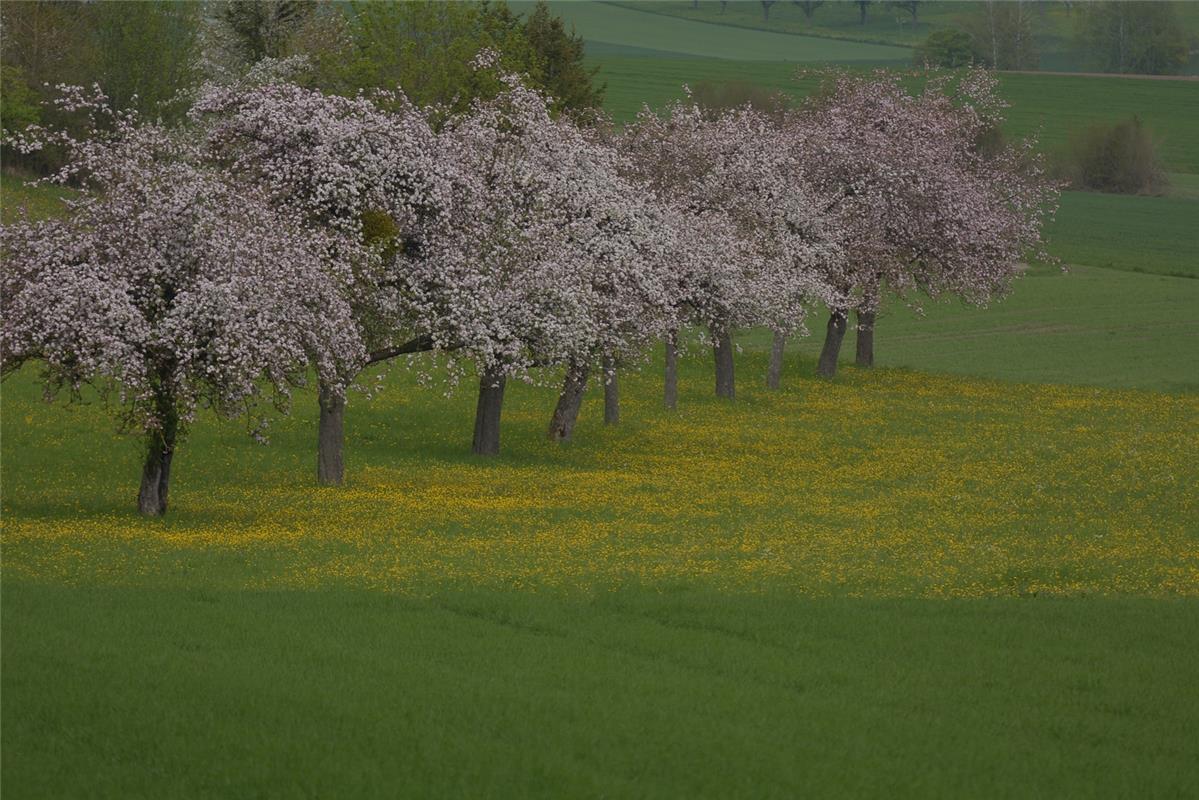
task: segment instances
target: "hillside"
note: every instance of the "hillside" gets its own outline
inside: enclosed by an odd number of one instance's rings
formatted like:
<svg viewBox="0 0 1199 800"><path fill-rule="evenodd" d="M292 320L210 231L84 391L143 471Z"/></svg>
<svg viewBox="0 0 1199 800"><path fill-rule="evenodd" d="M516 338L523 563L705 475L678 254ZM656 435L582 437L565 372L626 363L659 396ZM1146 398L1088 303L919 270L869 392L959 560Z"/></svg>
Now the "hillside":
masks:
<svg viewBox="0 0 1199 800"><path fill-rule="evenodd" d="M650 51L655 55L670 53L677 55L740 60L802 62L874 63L907 63L911 57L908 48L868 43L832 41L824 38L714 25L705 22L667 17L596 2L562 2L549 2L551 9L588 41L588 54L594 55L607 52L623 52ZM529 2L514 2L509 5L517 12L527 12L533 4Z"/></svg>
<svg viewBox="0 0 1199 800"><path fill-rule="evenodd" d="M817 8L809 21L795 3L777 2L771 6L768 19L764 16L761 3L742 0L722 4L713 0L618 0L612 4L627 10L733 28L908 47L918 44L936 30L967 27L983 13L981 3L939 0L920 3L916 21L907 12L877 2L868 8L863 25L857 3L831 0ZM1076 12L1065 3L1030 3L1034 40L1040 55L1040 69L1079 72L1094 68L1085 54L1078 51L1075 41ZM1175 4L1181 19L1193 38L1199 34L1199 3L1183 2ZM1199 71L1199 61L1193 59L1186 72L1193 74Z"/></svg>

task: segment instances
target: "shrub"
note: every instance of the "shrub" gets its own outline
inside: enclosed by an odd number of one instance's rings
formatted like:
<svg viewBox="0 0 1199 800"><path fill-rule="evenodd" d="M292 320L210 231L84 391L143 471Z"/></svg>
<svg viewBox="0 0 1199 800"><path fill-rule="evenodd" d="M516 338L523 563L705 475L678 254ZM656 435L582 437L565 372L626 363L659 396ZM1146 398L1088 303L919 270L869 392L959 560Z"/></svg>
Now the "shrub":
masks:
<svg viewBox="0 0 1199 800"><path fill-rule="evenodd" d="M992 159L1006 152L1011 145L1000 124L993 124L983 128L975 139L973 145L974 151L987 159Z"/></svg>
<svg viewBox="0 0 1199 800"><path fill-rule="evenodd" d="M932 32L922 44L915 48L913 56L913 64L918 67L929 66L952 68L962 67L974 63L976 59L972 37L963 31L952 29L943 29Z"/></svg>
<svg viewBox="0 0 1199 800"><path fill-rule="evenodd" d="M696 103L703 108L713 111L719 111L749 106L760 112L768 114L779 114L790 105L787 96L779 91L741 80L733 80L722 82L700 82L693 88L692 95Z"/></svg>
<svg viewBox="0 0 1199 800"><path fill-rule="evenodd" d="M1167 180L1157 155L1155 140L1137 116L1112 125L1096 124L1072 138L1069 149L1060 165L1060 170L1074 188L1105 192L1131 194L1160 194L1167 185Z"/></svg>

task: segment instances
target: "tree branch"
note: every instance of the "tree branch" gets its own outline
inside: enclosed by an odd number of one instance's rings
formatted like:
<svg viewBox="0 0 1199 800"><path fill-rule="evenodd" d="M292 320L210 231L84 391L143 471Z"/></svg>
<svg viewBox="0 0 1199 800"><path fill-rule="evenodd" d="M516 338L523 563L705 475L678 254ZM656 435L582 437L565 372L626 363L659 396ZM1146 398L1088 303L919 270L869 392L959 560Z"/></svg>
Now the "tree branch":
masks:
<svg viewBox="0 0 1199 800"><path fill-rule="evenodd" d="M435 345L431 335L421 335L397 347L370 353L366 362L367 366L394 358L400 355L431 351L435 349Z"/></svg>

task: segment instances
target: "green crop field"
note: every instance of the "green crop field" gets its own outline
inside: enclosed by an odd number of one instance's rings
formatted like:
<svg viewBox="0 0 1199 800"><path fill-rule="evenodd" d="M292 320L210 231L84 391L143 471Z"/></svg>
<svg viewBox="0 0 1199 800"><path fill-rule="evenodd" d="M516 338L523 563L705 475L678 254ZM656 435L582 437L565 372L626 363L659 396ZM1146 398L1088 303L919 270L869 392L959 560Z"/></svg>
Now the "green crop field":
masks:
<svg viewBox="0 0 1199 800"><path fill-rule="evenodd" d="M723 7L712 0L623 0L614 4L626 10L719 26L773 33L786 33L911 47L922 42L932 31L967 27L982 14L981 3L940 0L921 3L916 21L905 11L877 2L867 9L866 22L862 24L857 3L834 0L826 2L816 10L809 21L793 3L774 3L766 20L761 4L753 0L734 0ZM1033 38L1040 56L1040 68L1047 70L1087 71L1093 66L1077 47L1074 34L1077 17L1065 3L1038 3L1033 8ZM1184 2L1175 4L1185 28L1194 33L1199 31L1199 4ZM1193 73L1199 69L1199 63L1193 59L1187 71Z"/></svg>
<svg viewBox="0 0 1199 800"><path fill-rule="evenodd" d="M410 792L425 797L575 797L998 796L1050 794L1063 797L1192 796L1198 790L1193 655L1199 624L1193 603L1128 599L1045 601L810 600L794 596L632 591L562 599L512 592L445 594L433 599L351 590L271 591L120 589L25 584L4 587L5 645L24 654L5 665L5 794L10 797L389 797Z"/></svg>
<svg viewBox="0 0 1199 800"><path fill-rule="evenodd" d="M907 63L912 56L907 48L865 43L836 41L815 37L747 30L676 19L625 9L614 5L586 2L551 2L549 6L589 42L609 44L716 58L767 61L816 62L876 62ZM532 2L512 2L513 11L525 12L532 6Z"/></svg>
<svg viewBox="0 0 1199 800"><path fill-rule="evenodd" d="M1003 95L1009 102L1007 131L1015 136L1038 132L1045 147L1051 150L1065 146L1070 134L1097 122L1108 123L1137 115L1159 141L1159 152L1168 169L1188 173L1199 173L1199 80L1153 80L1115 77L1065 76L1007 73L1000 76Z"/></svg>
<svg viewBox="0 0 1199 800"><path fill-rule="evenodd" d="M688 0L623 0L612 4L627 10L719 26L766 32L831 38L859 42L869 42L910 48L924 40L930 32L953 26L973 13L972 3L944 2L923 3L914 24L908 12L878 4L867 9L866 22L862 25L858 6L851 2L826 2L815 11L809 21L799 7L785 2L772 4L768 20L764 15L761 3L754 0L732 0L722 9L719 2L700 0L696 7Z"/></svg>

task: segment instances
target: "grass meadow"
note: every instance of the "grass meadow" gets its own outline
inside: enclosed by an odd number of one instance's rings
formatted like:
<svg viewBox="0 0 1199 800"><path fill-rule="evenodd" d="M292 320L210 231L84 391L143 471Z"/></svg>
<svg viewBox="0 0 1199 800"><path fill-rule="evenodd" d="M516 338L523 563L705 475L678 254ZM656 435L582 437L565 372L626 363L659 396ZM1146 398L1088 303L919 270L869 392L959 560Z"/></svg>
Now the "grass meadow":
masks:
<svg viewBox="0 0 1199 800"><path fill-rule="evenodd" d="M550 9L589 41L589 47L606 45L725 59L805 61L822 62L870 62L905 63L911 60L909 48L878 44L842 41L757 30L749 30L697 21L681 20L624 8L613 4L584 2L551 2ZM514 11L524 12L535 4L526 0L517 0L510 4Z"/></svg>
<svg viewBox="0 0 1199 800"><path fill-rule="evenodd" d="M843 40L848 43L878 43L910 48L922 43L931 32L948 28L965 28L980 15L978 2L947 0L921 3L916 21L904 10L877 3L867 9L865 24L861 22L858 4L842 0L822 3L809 20L795 4L774 3L766 20L760 3L747 0L734 0L721 9L721 4L712 0L701 0L694 4L685 0L620 0L616 4L627 10L743 30ZM1040 56L1040 70L1088 71L1095 67L1078 49L1074 37L1077 15L1064 4L1041 3L1034 7L1034 42ZM1199 6L1193 3L1178 3L1177 9L1184 26L1192 32L1199 28ZM1194 74L1199 65L1192 62L1185 71ZM613 30L605 35L614 36L619 34Z"/></svg>
<svg viewBox="0 0 1199 800"><path fill-rule="evenodd" d="M1193 395L1010 383L897 370L845 371L833 384L813 380L810 361L792 362L783 393L758 389L766 359L750 350L740 358L739 400L729 406L710 398L710 369L698 352L685 361L680 412L659 411L657 369L625 376L623 424L604 428L593 391L572 445L559 448L543 438L554 390L517 385L505 413L504 455L490 463L469 458L470 391L447 398L397 372L377 399L353 403L348 420L349 485L337 490L311 486L315 401L303 393L266 448L252 445L238 425L202 419L178 456L170 516L150 522L130 514L140 455L95 406L45 407L28 369L4 384L4 794L11 796L385 795L410 785L423 795L678 796L1061 794L1186 796L1198 789L1194 645L1199 634L1199 540L1195 529L1199 400Z"/></svg>
<svg viewBox="0 0 1199 800"><path fill-rule="evenodd" d="M1040 128L1047 146L1058 147L1078 125L1139 113L1159 135L1174 184L1164 198L1065 193L1049 242L1069 270L1035 264L988 310L931 300L918 312L893 299L879 316L874 371L845 365L833 382L813 377L824 317L790 345L781 392L765 390L767 333L739 331L735 403L713 398L711 357L693 342L682 361L679 411L661 409L660 353L621 374L622 424L603 426L597 386L591 388L573 441L561 447L545 439L557 376L508 388L501 457L485 461L469 456L474 386L425 385L397 366L374 399L352 394L347 420L347 485L315 487L316 403L311 390L297 391L292 415L274 420L269 446L254 445L241 422L201 416L175 458L169 515L150 521L134 514L141 445L121 435L96 399L72 406L43 403L34 364L7 378L0 389L0 594L1 794L7 797L820 797L1194 797L1199 789L1199 382L1199 83L1004 74L1012 134ZM792 36L694 22L681 39L667 17L608 6L554 4L585 33L618 120L678 95L680 83L740 78L795 91ZM55 213L61 194L2 176L3 215ZM860 43L813 38L831 60L869 63L881 54ZM842 355L852 361L852 327Z"/></svg>
<svg viewBox="0 0 1199 800"><path fill-rule="evenodd" d="M1017 280L1010 295L982 309L951 300L927 302L917 309L892 299L879 315L875 339L876 364L917 370L990 377L1010 381L1124 387L1170 392L1199 392L1199 321L1193 311L1199 307L1199 280L1074 265L1066 273L1056 268L1036 267ZM814 335L793 340L791 348L802 357L815 360L822 344L825 319L817 316L808 321ZM749 331L741 337L741 346L768 353L771 339L767 331ZM848 332L843 358L852 358L854 333Z"/></svg>

